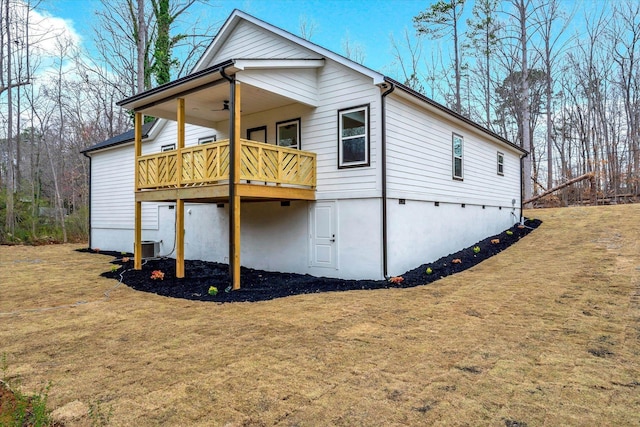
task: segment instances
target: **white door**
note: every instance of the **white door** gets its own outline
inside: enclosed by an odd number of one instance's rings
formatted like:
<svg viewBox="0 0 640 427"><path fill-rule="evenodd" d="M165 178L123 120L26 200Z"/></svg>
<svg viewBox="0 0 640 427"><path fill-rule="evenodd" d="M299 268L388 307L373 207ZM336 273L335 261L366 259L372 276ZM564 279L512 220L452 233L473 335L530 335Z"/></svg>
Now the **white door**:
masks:
<svg viewBox="0 0 640 427"><path fill-rule="evenodd" d="M314 204L310 208L310 230L311 258L310 262L311 266L336 268L336 211L335 202L319 202Z"/></svg>

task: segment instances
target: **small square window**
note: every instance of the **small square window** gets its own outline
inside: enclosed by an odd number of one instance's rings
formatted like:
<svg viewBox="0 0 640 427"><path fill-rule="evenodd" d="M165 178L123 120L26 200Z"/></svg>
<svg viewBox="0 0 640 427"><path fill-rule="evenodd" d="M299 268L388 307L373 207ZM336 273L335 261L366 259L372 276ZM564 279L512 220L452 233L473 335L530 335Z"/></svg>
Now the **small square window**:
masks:
<svg viewBox="0 0 640 427"><path fill-rule="evenodd" d="M277 122L276 127L277 136L276 134L277 145L291 148L300 149L300 118L278 123Z"/></svg>
<svg viewBox="0 0 640 427"><path fill-rule="evenodd" d="M163 152L172 151L176 149L176 144L167 144L169 145L164 145L161 147L161 151Z"/></svg>
<svg viewBox="0 0 640 427"><path fill-rule="evenodd" d="M498 152L497 155L497 174L503 176L504 174L504 154L500 152Z"/></svg>
<svg viewBox="0 0 640 427"><path fill-rule="evenodd" d="M462 136L453 133L452 142L452 156L453 160L452 169L452 174L454 179L461 180L463 179L463 145L464 141Z"/></svg>
<svg viewBox="0 0 640 427"><path fill-rule="evenodd" d="M370 161L369 156L369 105L339 111L339 168L361 166L368 166Z"/></svg>
<svg viewBox="0 0 640 427"><path fill-rule="evenodd" d="M215 142L217 141L217 136L215 135L211 135L209 136L203 137L198 139L198 144L200 145Z"/></svg>

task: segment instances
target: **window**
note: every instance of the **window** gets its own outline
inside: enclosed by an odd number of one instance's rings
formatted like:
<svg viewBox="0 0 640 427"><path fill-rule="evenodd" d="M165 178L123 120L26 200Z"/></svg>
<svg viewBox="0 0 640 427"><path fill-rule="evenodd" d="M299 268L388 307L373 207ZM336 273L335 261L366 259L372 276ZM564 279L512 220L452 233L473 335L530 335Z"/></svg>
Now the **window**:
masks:
<svg viewBox="0 0 640 427"><path fill-rule="evenodd" d="M503 174L504 176L504 154L500 152L498 152L497 155L497 174L502 176Z"/></svg>
<svg viewBox="0 0 640 427"><path fill-rule="evenodd" d="M165 145L161 146L161 151L163 152L175 150L176 146L175 144L167 144L169 145Z"/></svg>
<svg viewBox="0 0 640 427"><path fill-rule="evenodd" d="M211 136L202 137L198 139L198 144L200 145L209 143L217 141L217 136L215 135L209 135Z"/></svg>
<svg viewBox="0 0 640 427"><path fill-rule="evenodd" d="M253 141L261 142L266 143L267 141L267 128L266 126L263 126L259 127L247 129L247 139Z"/></svg>
<svg viewBox="0 0 640 427"><path fill-rule="evenodd" d="M367 105L338 111L339 121L339 155L338 164L339 168L362 166L369 166L369 106Z"/></svg>
<svg viewBox="0 0 640 427"><path fill-rule="evenodd" d="M277 141L277 145L285 147L300 149L300 118L292 120L276 123L277 131L276 139Z"/></svg>
<svg viewBox="0 0 640 427"><path fill-rule="evenodd" d="M452 141L453 167L453 178L457 180L463 180L463 143L464 141L462 136L453 133Z"/></svg>

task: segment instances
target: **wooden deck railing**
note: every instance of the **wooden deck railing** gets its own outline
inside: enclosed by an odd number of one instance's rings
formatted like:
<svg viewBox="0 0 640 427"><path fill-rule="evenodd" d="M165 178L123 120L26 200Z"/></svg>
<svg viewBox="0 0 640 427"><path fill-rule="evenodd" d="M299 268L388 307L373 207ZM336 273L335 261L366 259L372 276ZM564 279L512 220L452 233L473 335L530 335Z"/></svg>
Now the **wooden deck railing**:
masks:
<svg viewBox="0 0 640 427"><path fill-rule="evenodd" d="M141 156L137 158L138 176L137 190L183 187L223 183L229 180L229 139L218 142L188 147L182 149ZM294 149L241 139L240 180L253 181L316 188L316 154ZM178 156L182 156L182 172L178 172Z"/></svg>

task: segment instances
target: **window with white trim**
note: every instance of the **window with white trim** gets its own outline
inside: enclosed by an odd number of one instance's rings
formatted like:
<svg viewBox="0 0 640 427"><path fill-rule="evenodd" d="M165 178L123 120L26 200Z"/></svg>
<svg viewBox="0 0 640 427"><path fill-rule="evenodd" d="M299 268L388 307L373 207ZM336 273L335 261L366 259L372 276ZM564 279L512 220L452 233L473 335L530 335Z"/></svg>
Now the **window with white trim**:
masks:
<svg viewBox="0 0 640 427"><path fill-rule="evenodd" d="M169 145L165 145L161 146L161 152L165 152L175 150L176 148L176 144L167 144Z"/></svg>
<svg viewBox="0 0 640 427"><path fill-rule="evenodd" d="M504 174L504 154L500 152L497 152L497 174L503 176Z"/></svg>
<svg viewBox="0 0 640 427"><path fill-rule="evenodd" d="M452 173L453 179L459 180L463 180L463 149L464 141L463 137L459 135L454 133L452 137Z"/></svg>
<svg viewBox="0 0 640 427"><path fill-rule="evenodd" d="M338 110L339 134L338 149L339 153L338 166L342 168L362 166L367 166L370 164L369 153L369 105L365 105L342 110Z"/></svg>
<svg viewBox="0 0 640 427"><path fill-rule="evenodd" d="M277 145L285 147L299 149L300 147L300 118L295 119L276 123L276 134Z"/></svg>

